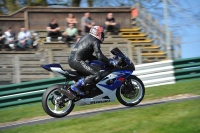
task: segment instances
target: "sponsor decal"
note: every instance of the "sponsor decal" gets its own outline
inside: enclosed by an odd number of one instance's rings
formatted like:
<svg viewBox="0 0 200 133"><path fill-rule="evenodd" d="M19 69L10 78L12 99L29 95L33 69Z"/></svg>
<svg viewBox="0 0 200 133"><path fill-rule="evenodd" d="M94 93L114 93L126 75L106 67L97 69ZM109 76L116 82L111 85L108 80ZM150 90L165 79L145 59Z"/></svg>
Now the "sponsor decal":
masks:
<svg viewBox="0 0 200 133"><path fill-rule="evenodd" d="M101 103L110 102L110 100L105 100L103 101L91 101L90 104L94 104Z"/></svg>
<svg viewBox="0 0 200 133"><path fill-rule="evenodd" d="M124 77L120 77L119 76L118 81L123 82L124 82L125 78Z"/></svg>
<svg viewBox="0 0 200 133"><path fill-rule="evenodd" d="M81 61L80 62L81 64L86 70L91 71L92 71L90 67L85 64L85 62Z"/></svg>

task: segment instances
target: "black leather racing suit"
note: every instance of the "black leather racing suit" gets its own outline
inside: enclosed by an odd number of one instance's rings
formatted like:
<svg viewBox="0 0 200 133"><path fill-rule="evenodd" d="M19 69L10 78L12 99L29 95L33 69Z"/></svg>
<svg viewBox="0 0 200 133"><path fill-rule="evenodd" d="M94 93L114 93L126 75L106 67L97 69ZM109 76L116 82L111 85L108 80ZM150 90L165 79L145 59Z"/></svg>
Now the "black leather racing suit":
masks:
<svg viewBox="0 0 200 133"><path fill-rule="evenodd" d="M73 50L72 50L68 60L69 66L74 69L80 72L85 76L88 76L85 78L85 82L91 84L95 81L94 80L98 75L98 71L89 66L85 61L88 60L99 60L107 64L109 64L109 59L103 55L101 50L100 47L101 42L96 38L89 34L85 34L77 43ZM93 56L93 54L95 51L96 56Z"/></svg>

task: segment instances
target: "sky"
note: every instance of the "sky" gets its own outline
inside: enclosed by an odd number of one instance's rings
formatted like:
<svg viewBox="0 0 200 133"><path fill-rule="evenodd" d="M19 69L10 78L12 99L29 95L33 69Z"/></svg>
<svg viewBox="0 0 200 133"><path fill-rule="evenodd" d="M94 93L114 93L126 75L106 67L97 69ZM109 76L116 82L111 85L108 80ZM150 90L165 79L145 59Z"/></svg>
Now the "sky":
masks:
<svg viewBox="0 0 200 133"><path fill-rule="evenodd" d="M199 57L200 57L200 20L195 22L190 20L190 18L185 17L185 20L181 21L178 22L178 23L180 27L175 29L178 30L179 30L178 33L181 37L182 54L182 58ZM200 14L200 0L179 0L180 4L181 2L182 7L189 8L190 8L191 11L195 13L199 13ZM170 19L169 24L169 25L173 25L174 24L173 21L174 19L172 18L168 18ZM186 15L182 13L181 13L184 17ZM191 18L194 20L194 19L192 16ZM171 29L174 27L170 27ZM188 12L187 14L189 14ZM200 17L200 15L198 16Z"/></svg>

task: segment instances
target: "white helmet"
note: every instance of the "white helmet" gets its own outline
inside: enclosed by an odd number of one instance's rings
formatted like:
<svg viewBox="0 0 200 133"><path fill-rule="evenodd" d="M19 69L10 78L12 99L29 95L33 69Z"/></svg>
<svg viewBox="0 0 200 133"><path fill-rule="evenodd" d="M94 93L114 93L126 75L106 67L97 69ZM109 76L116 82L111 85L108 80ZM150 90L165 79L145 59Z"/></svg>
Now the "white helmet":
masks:
<svg viewBox="0 0 200 133"><path fill-rule="evenodd" d="M90 34L101 41L102 43L104 40L104 31L103 27L99 26L93 26L90 30Z"/></svg>

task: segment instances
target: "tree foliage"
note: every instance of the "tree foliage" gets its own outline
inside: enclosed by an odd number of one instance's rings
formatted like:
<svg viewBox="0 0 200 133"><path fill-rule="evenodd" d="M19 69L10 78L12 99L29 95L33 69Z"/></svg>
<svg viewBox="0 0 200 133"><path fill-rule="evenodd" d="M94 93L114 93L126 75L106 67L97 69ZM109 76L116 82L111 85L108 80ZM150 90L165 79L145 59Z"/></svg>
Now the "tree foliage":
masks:
<svg viewBox="0 0 200 133"><path fill-rule="evenodd" d="M36 1L28 0L22 0L24 1L20 0L2 0L0 3L0 14L9 14L16 11L17 10L23 7L24 6L47 6L47 1L45 0L34 0Z"/></svg>
<svg viewBox="0 0 200 133"><path fill-rule="evenodd" d="M34 1L30 0L26 0L29 1L29 6L47 6L47 1L45 0L36 0Z"/></svg>
<svg viewBox="0 0 200 133"><path fill-rule="evenodd" d="M79 7L80 5L81 0L72 0L72 7Z"/></svg>
<svg viewBox="0 0 200 133"><path fill-rule="evenodd" d="M7 13L11 13L19 9L21 7L18 7L18 5L16 1L14 0L2 0L1 6L0 4L2 10L1 11L2 13L7 12Z"/></svg>
<svg viewBox="0 0 200 133"><path fill-rule="evenodd" d="M88 6L88 7L92 7L93 5L94 0L87 0Z"/></svg>

